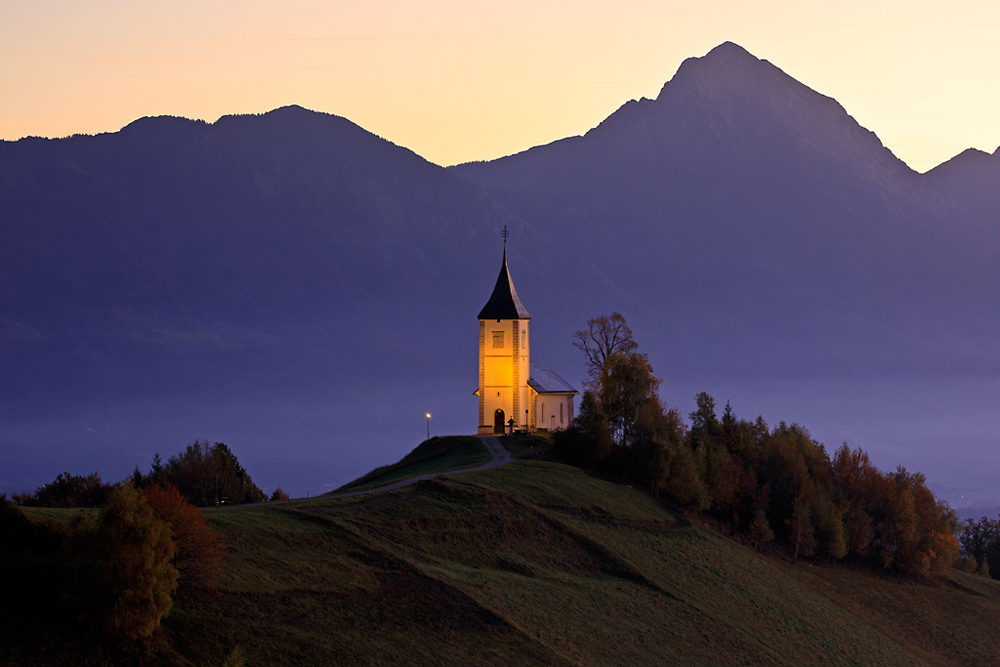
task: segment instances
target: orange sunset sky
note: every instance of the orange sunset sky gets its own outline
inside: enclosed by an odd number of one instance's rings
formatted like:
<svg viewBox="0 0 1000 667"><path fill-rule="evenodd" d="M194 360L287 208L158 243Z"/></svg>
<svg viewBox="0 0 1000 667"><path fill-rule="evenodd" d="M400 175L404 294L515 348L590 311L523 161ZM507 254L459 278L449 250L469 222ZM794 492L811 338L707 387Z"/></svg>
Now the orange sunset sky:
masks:
<svg viewBox="0 0 1000 667"><path fill-rule="evenodd" d="M257 2L229 0L174 0L154 3L141 0L3 0L0 11L0 138L10 140L31 135L53 137L114 131L142 116L169 114L214 121L223 114L263 112L290 103L343 116L442 165L497 157L589 130L629 98L655 97L685 57L701 56L723 41L734 41L819 92L834 98L914 169L922 172L972 146L992 153L1000 142L1000 2L843 0L836 2L707 0L702 2L509 0L503 3L387 0Z"/></svg>

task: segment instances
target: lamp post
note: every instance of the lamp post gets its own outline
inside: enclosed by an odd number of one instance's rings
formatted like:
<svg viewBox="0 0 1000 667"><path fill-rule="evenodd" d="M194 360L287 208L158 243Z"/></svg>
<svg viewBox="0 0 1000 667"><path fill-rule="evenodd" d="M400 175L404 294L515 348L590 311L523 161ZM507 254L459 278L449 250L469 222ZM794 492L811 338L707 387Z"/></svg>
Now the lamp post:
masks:
<svg viewBox="0 0 1000 667"><path fill-rule="evenodd" d="M427 425L427 438L429 441L430 437L430 431L429 424L430 426L431 413L427 412L429 413L426 413Z"/></svg>

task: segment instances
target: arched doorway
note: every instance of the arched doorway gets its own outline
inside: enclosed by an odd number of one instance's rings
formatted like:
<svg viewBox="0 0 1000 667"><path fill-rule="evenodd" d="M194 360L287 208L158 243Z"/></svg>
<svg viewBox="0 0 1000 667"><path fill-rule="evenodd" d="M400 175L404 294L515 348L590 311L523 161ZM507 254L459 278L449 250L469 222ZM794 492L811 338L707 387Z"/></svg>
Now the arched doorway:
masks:
<svg viewBox="0 0 1000 667"><path fill-rule="evenodd" d="M494 434L503 434L505 429L505 412L501 409L497 409L494 416Z"/></svg>

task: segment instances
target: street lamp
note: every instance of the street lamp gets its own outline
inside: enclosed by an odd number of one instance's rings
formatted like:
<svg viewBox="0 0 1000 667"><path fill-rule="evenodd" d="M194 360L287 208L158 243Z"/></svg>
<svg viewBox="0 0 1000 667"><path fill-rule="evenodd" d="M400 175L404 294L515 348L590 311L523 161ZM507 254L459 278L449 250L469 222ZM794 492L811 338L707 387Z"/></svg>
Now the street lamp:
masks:
<svg viewBox="0 0 1000 667"><path fill-rule="evenodd" d="M431 413L427 412L429 413L426 413L427 425L427 438L429 441L430 437L430 425Z"/></svg>

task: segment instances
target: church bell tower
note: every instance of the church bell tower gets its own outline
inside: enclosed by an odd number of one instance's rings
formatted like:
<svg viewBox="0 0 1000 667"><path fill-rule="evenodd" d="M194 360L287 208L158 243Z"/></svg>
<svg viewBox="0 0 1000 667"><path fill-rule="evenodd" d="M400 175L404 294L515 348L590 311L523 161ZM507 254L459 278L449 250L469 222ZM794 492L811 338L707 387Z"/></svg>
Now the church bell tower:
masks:
<svg viewBox="0 0 1000 667"><path fill-rule="evenodd" d="M529 313L519 299L508 270L506 254L507 227L502 231L505 244L501 270L491 296L479 314L479 386L476 393L479 399L479 434L502 434L512 418L515 429L528 428L530 411L528 385L530 365Z"/></svg>

